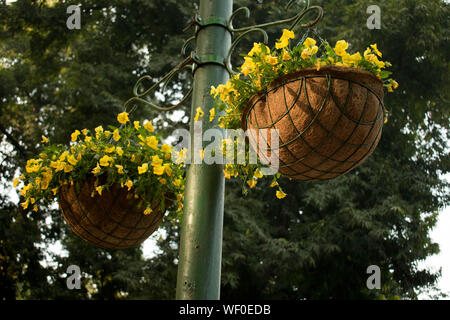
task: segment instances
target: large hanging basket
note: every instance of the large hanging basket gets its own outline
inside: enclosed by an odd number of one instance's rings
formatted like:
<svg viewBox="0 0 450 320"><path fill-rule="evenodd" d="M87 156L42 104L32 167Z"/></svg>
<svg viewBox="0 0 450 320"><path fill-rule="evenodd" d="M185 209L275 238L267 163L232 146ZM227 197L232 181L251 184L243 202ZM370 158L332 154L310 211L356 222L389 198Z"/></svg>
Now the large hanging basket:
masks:
<svg viewBox="0 0 450 320"><path fill-rule="evenodd" d="M268 160L266 155L270 155L274 151L278 152L279 162L279 173L293 179L310 181L327 180L346 173L360 165L375 149L380 139L385 115L383 100L383 82L371 73L358 69L334 66L324 66L318 71L314 68L305 69L284 76L273 82L266 92L253 96L244 110L242 118L242 126L244 130L249 129L249 142L262 160ZM279 147L271 149L270 134L267 139L266 148L257 149L257 138L261 129L277 129L279 134Z"/></svg>
<svg viewBox="0 0 450 320"><path fill-rule="evenodd" d="M157 229L163 217L164 212L161 209L161 200L155 201L152 206L152 212L148 215L143 215L143 208L138 208L139 199L135 199L126 189L119 186L114 185L108 190L104 190L101 196L96 193L94 197L91 196L94 190L95 178L91 177L82 183L78 191L75 185L63 185L59 194L59 203L63 213L64 218L73 232L86 241L102 248L113 249L122 249L142 243L145 240ZM166 200L166 208L169 202Z"/></svg>

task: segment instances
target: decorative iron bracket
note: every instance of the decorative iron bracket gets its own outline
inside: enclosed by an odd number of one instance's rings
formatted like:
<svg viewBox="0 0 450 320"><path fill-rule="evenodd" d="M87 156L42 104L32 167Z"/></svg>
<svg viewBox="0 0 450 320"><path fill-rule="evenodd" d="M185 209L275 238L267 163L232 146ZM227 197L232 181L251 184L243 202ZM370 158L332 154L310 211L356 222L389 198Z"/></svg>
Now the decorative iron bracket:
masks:
<svg viewBox="0 0 450 320"><path fill-rule="evenodd" d="M246 7L242 7L235 10L227 21L222 18L213 16L203 19L196 13L190 22L182 31L187 32L190 28L195 27L194 35L186 40L181 49L181 54L186 57L186 50L190 43L196 40L198 34L201 30L210 26L219 26L224 28L229 31L231 35L238 34L237 38L233 41L229 51L225 57L221 57L214 55L199 56L195 51L191 51L190 55L183 61L148 89L140 90L144 81L152 82L152 78L147 75L140 78L134 87L133 91L134 97L125 102L124 106L125 110L131 103L141 103L157 110L162 111L169 111L177 108L189 99L192 93L192 87L178 103L170 107L161 107L151 102L147 97L158 89L163 83L162 91L164 91L168 84L176 74L188 68L192 69L192 76L194 76L196 70L206 64L214 64L222 66L227 69L231 76L237 73L233 68L231 62L231 57L236 47L242 39L251 33L257 32L262 34L264 43L268 45L268 33L263 29L271 27L283 25L290 25L287 30L292 30L297 27L305 28L309 30L317 24L323 17L323 9L318 6L310 6L310 0L305 0L305 6L298 14L293 17L286 19L257 25L238 28L233 28L233 19L243 11L248 19L250 16L250 10ZM316 12L315 18L307 23L299 24L309 12ZM299 3L295 0L290 0L286 6L286 9L290 8L294 3Z"/></svg>

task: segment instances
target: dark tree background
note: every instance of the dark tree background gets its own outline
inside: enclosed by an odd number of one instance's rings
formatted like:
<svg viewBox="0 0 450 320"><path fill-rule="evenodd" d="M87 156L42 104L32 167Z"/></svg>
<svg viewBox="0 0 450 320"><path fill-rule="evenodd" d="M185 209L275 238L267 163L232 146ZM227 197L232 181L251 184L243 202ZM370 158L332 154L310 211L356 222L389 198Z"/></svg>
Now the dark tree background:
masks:
<svg viewBox="0 0 450 320"><path fill-rule="evenodd" d="M351 43L351 49L364 50L368 44L377 43L385 59L393 64L392 70L401 87L384 100L391 113L377 150L361 167L346 175L328 182L310 183L283 180L281 184L289 196L283 200L277 200L266 182L244 197L239 184L228 181L226 191L222 281L222 299L362 299L393 298L416 299L417 295L435 284L439 274L418 268L418 262L439 252L439 247L428 237L440 210L449 203L448 185L441 177L450 171L448 151L450 107L449 87L450 7L444 0L402 0L396 1L316 0L311 4L323 6L326 14L317 31L332 43L343 38ZM119 251L103 250L91 246L74 236L65 224L56 206L37 213L24 212L13 199L19 197L11 187L12 178L19 174L27 158L39 152L42 133L55 142L66 143L73 130L110 124L131 94L134 83L141 75L150 74L156 80L182 60L179 50L190 34L180 33L197 9L196 1L179 0L97 1L18 1L8 4L1 0L0 8L0 299L171 299L175 297L179 228L164 224L167 236L156 242L161 253L151 259L144 259L141 247ZM235 0L235 7L248 6L252 12L251 19L235 18L236 27L294 16L300 8L295 6L286 12L283 1ZM175 128L186 126L190 111L189 103L178 111L163 114L141 107L132 114L134 120L158 118L158 130L169 133ZM157 99L160 105L170 105L190 86L190 75L183 74L172 82L170 91ZM65 272L70 264L79 265L83 273L82 290L67 290ZM80 3L82 11L82 26L80 30L67 30L67 6ZM366 268L374 263L382 270L382 290L368 290ZM368 30L366 8L373 4L381 6L381 30ZM64 255L49 256L48 246L59 242L62 246ZM280 28L269 29L272 43L281 33ZM239 49L247 52L255 38L243 43ZM237 54L234 65L242 62Z"/></svg>

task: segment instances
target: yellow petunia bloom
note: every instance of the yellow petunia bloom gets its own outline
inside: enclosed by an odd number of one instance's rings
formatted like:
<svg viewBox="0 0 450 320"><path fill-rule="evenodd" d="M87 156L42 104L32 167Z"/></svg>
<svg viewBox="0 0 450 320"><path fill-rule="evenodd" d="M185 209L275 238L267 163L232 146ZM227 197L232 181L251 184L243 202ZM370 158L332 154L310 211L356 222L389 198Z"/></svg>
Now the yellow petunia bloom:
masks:
<svg viewBox="0 0 450 320"><path fill-rule="evenodd" d="M25 211L27 209L29 204L29 200L28 199L24 202L20 203L20 204Z"/></svg>
<svg viewBox="0 0 450 320"><path fill-rule="evenodd" d="M248 52L248 56L250 56L252 57L256 54L254 53L258 54L262 52L261 45L260 43L254 43L253 47L249 53Z"/></svg>
<svg viewBox="0 0 450 320"><path fill-rule="evenodd" d="M307 47L312 47L316 45L316 40L312 38L308 37L303 43L303 45L305 45Z"/></svg>
<svg viewBox="0 0 450 320"><path fill-rule="evenodd" d="M294 39L295 37L295 36L294 32L286 29L284 29L281 38L278 40L280 41L275 44L276 49L281 49L287 47L289 44L289 39Z"/></svg>
<svg viewBox="0 0 450 320"><path fill-rule="evenodd" d="M274 187L279 185L277 181L273 181L270 186L271 187L273 188Z"/></svg>
<svg viewBox="0 0 450 320"><path fill-rule="evenodd" d="M314 47L309 47L303 50L301 55L302 59L307 59L314 55L318 52L318 47L316 46L312 46Z"/></svg>
<svg viewBox="0 0 450 320"><path fill-rule="evenodd" d="M100 162L100 166L104 166L105 167L110 165L114 160L112 157L106 155L102 157L99 162Z"/></svg>
<svg viewBox="0 0 450 320"><path fill-rule="evenodd" d="M347 52L346 51L349 45L345 40L339 40L336 44L335 48L334 49L335 53L339 56L343 56L347 54Z"/></svg>
<svg viewBox="0 0 450 320"><path fill-rule="evenodd" d="M215 108L211 108L213 109L210 109L210 117L209 119L211 123L214 119L215 117Z"/></svg>
<svg viewBox="0 0 450 320"><path fill-rule="evenodd" d="M382 53L378 50L377 45L377 44L373 44L369 46L373 49L373 50L375 53L376 54L381 58L382 58Z"/></svg>
<svg viewBox="0 0 450 320"><path fill-rule="evenodd" d="M153 168L153 173L157 175L163 175L165 170L165 167L160 165L158 165Z"/></svg>
<svg viewBox="0 0 450 320"><path fill-rule="evenodd" d="M287 194L280 190L277 190L276 192L276 196L278 199L282 199L286 197L287 195Z"/></svg>
<svg viewBox="0 0 450 320"><path fill-rule="evenodd" d="M111 146L109 147L105 147L105 152L108 153L113 153L115 150L115 146Z"/></svg>
<svg viewBox="0 0 450 320"><path fill-rule="evenodd" d="M120 174L124 174L123 167L122 165L116 165L114 166L118 169L118 173Z"/></svg>
<svg viewBox="0 0 450 320"><path fill-rule="evenodd" d="M165 153L171 153L172 149L172 147L166 144L163 144L161 147L161 151L163 151Z"/></svg>
<svg viewBox="0 0 450 320"><path fill-rule="evenodd" d="M71 141L74 142L76 141L78 137L81 133L79 130L74 131L71 135Z"/></svg>
<svg viewBox="0 0 450 320"><path fill-rule="evenodd" d="M139 130L141 127L139 121L134 121L133 124L134 124L134 128L137 130Z"/></svg>
<svg viewBox="0 0 450 320"><path fill-rule="evenodd" d="M121 137L119 133L118 129L115 129L113 133L113 138L116 142L120 140Z"/></svg>
<svg viewBox="0 0 450 320"><path fill-rule="evenodd" d="M74 166L76 165L78 161L73 155L69 155L67 158L67 160L70 164Z"/></svg>
<svg viewBox="0 0 450 320"><path fill-rule="evenodd" d="M42 140L41 143L48 143L49 139L48 141L48 137L47 139L44 135L41 136Z"/></svg>
<svg viewBox="0 0 450 320"><path fill-rule="evenodd" d="M99 195L102 195L103 187L104 186L99 186L95 188Z"/></svg>
<svg viewBox="0 0 450 320"><path fill-rule="evenodd" d="M149 164L145 163L141 166L138 166L138 172L139 174L143 174L147 172L148 170L148 165Z"/></svg>
<svg viewBox="0 0 450 320"><path fill-rule="evenodd" d="M263 176L259 169L258 169L254 172L253 176L256 178L262 178Z"/></svg>
<svg viewBox="0 0 450 320"><path fill-rule="evenodd" d="M99 165L99 163L97 163L97 166L91 171L93 174L97 174L100 173L101 169Z"/></svg>
<svg viewBox="0 0 450 320"><path fill-rule="evenodd" d="M176 178L173 182L173 184L176 188L177 187L181 185L181 180L177 179Z"/></svg>
<svg viewBox="0 0 450 320"><path fill-rule="evenodd" d="M256 186L257 182L257 180L251 179L252 180L248 180L247 183L248 184L250 188L254 188Z"/></svg>
<svg viewBox="0 0 450 320"><path fill-rule="evenodd" d="M55 195L56 196L58 191L58 187L54 188L51 190L54 196Z"/></svg>
<svg viewBox="0 0 450 320"><path fill-rule="evenodd" d="M18 178L14 178L13 182L13 186L14 188L17 187L17 186L20 182Z"/></svg>
<svg viewBox="0 0 450 320"><path fill-rule="evenodd" d="M119 146L115 148L117 149L115 150L118 155L121 156L122 156L124 152L123 153L123 149Z"/></svg>
<svg viewBox="0 0 450 320"><path fill-rule="evenodd" d="M83 134L84 135L86 136L88 134L88 130L86 128L81 131Z"/></svg>
<svg viewBox="0 0 450 320"><path fill-rule="evenodd" d="M130 180L128 180L125 185L128 187L128 191L130 191L131 187L133 186L133 182Z"/></svg>
<svg viewBox="0 0 450 320"><path fill-rule="evenodd" d="M150 215L148 214L152 213L152 209L149 207L147 207L144 212L144 215Z"/></svg>
<svg viewBox="0 0 450 320"><path fill-rule="evenodd" d="M66 163L64 166L64 172L66 173L70 172L74 170L74 167L71 165Z"/></svg>
<svg viewBox="0 0 450 320"><path fill-rule="evenodd" d="M204 113L202 109L199 106L196 110L196 114L194 120L194 121L198 121L199 119L199 118L203 117Z"/></svg>
<svg viewBox="0 0 450 320"><path fill-rule="evenodd" d="M282 58L284 61L289 60L292 58L287 50L283 49L283 54Z"/></svg>
<svg viewBox="0 0 450 320"><path fill-rule="evenodd" d="M128 113L127 112L123 112L119 114L118 113L117 120L118 122L122 124L125 124L130 121L128 117Z"/></svg>
<svg viewBox="0 0 450 320"><path fill-rule="evenodd" d="M158 141L156 137L157 136L150 136L145 139L145 143L151 148L155 150L158 150Z"/></svg>
<svg viewBox="0 0 450 320"><path fill-rule="evenodd" d="M265 57L265 61L270 64L274 65L278 63L278 58L271 55L268 55Z"/></svg>
<svg viewBox="0 0 450 320"><path fill-rule="evenodd" d="M152 161L151 166L153 166L153 167L162 165L163 161L164 160L160 159L158 155L156 155L152 157Z"/></svg>
<svg viewBox="0 0 450 320"><path fill-rule="evenodd" d="M153 127L151 122L149 121L148 121L144 124L144 128L150 132L151 132L151 133L155 131Z"/></svg>

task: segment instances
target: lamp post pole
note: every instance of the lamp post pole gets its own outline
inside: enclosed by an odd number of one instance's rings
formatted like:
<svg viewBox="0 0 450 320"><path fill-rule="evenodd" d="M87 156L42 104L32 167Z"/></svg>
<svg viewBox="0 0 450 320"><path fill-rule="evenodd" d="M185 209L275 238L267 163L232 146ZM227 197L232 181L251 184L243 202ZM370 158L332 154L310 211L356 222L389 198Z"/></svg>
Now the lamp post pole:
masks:
<svg viewBox="0 0 450 320"><path fill-rule="evenodd" d="M186 300L214 300L220 298L220 287L222 248L224 196L225 183L223 172L223 165L216 164L208 165L204 163L198 164L192 163L188 168L185 192L184 209L179 252L179 257L176 298ZM199 61L194 76L190 129L191 135L191 159L194 159L194 136L199 136L201 132L193 132L199 128L194 125L194 116L199 106L206 115L198 120L202 122L203 130L210 128L214 123L209 121L209 112L213 105L213 100L210 96L210 88L229 81L229 74L223 64L224 59L227 55L231 46L232 37L225 24L232 15L233 0L200 0L199 17L201 24L196 37L196 54Z"/></svg>

